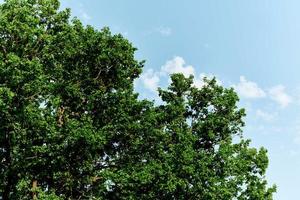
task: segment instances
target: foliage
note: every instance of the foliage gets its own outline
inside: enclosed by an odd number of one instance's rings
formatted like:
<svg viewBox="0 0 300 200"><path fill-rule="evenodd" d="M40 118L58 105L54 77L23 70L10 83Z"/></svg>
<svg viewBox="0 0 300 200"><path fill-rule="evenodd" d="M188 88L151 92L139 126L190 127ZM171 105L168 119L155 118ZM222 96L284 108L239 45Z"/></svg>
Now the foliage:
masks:
<svg viewBox="0 0 300 200"><path fill-rule="evenodd" d="M159 89L160 96L165 103L158 106L146 100L139 100L137 95L133 90L133 82L141 72L144 63L134 59L135 49L128 40L119 35L112 35L108 29L97 30L90 26L83 26L77 18L70 20L70 10L59 11L59 2L55 0L6 0L0 7L0 191L3 199L154 199L271 199L276 187L267 188L265 173L268 164L267 151L262 148L258 150L249 146L250 141L243 139L241 132L243 124L244 109L237 109L238 97L234 91L217 85L215 80L205 80L205 86L201 88L193 88L193 77L187 78L180 74L172 74L172 82L167 90Z"/></svg>

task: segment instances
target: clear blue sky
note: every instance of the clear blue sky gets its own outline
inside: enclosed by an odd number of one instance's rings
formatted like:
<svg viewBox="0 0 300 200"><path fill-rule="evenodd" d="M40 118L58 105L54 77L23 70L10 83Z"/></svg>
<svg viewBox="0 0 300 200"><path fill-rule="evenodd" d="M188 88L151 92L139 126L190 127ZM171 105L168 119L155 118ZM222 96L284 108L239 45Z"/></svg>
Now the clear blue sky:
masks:
<svg viewBox="0 0 300 200"><path fill-rule="evenodd" d="M167 74L174 72L182 72L195 75L201 86L200 74L216 76L222 85L235 87L241 96L240 106L247 108L246 128L244 132L247 137L252 139L253 147L265 146L269 151L270 163L267 176L270 183L276 183L278 187L278 192L274 198L278 200L299 200L300 162L300 50L300 1L292 0L253 0L249 1L231 0L188 0L184 1L174 0L154 0L150 1L132 0L62 0L62 8L68 7L72 8L72 14L83 20L85 24L90 24L98 28L108 25L114 33L121 33L131 41L138 49L137 58L147 60L143 76L137 81L136 88L141 94L141 98L157 98L154 88L158 86L166 86L168 79Z"/></svg>

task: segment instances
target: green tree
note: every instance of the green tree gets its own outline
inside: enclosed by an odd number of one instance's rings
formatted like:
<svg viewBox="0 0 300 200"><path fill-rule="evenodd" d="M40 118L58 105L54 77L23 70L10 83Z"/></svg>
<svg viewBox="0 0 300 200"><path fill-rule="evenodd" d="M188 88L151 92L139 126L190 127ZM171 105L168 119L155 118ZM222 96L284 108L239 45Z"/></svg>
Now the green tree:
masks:
<svg viewBox="0 0 300 200"><path fill-rule="evenodd" d="M138 95L133 90L133 82L141 72L143 64L134 58L135 48L122 35L112 35L108 29L97 30L90 26L83 26L77 18L70 20L70 9L59 11L59 0L6 0L0 7L0 193L3 199L195 199L271 199L276 187L268 188L265 178L265 172L268 164L267 151L263 149L249 148L250 141L242 138L241 128L243 124L244 109L237 109L238 97L234 91L217 85L215 80L206 80L205 86L200 89L193 87L193 77L187 78L180 74L172 74L172 83L167 90L158 89L164 104L157 106L152 102L138 99Z"/></svg>

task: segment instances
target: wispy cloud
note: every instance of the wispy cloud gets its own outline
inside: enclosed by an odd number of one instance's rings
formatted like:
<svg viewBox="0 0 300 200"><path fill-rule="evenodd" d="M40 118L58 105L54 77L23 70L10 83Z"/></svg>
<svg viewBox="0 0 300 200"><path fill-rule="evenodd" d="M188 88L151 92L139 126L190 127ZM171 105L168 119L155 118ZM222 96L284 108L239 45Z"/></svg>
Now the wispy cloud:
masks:
<svg viewBox="0 0 300 200"><path fill-rule="evenodd" d="M80 13L81 13L81 17L85 20L88 21L92 19L90 15L89 15L83 10L81 10Z"/></svg>
<svg viewBox="0 0 300 200"><path fill-rule="evenodd" d="M294 137L293 142L298 145L300 145L300 121L298 121L295 125L293 129L294 135Z"/></svg>
<svg viewBox="0 0 300 200"><path fill-rule="evenodd" d="M78 9L79 13L79 17L86 22L92 19L92 18L87 12L84 8L83 4L81 3L79 3L79 11Z"/></svg>
<svg viewBox="0 0 300 200"><path fill-rule="evenodd" d="M256 115L258 118L263 120L266 121L270 122L275 120L277 117L277 113L269 113L260 109L256 110Z"/></svg>
<svg viewBox="0 0 300 200"><path fill-rule="evenodd" d="M300 154L300 152L296 150L289 150L288 153L289 156L295 158L293 157L298 157Z"/></svg>
<svg viewBox="0 0 300 200"><path fill-rule="evenodd" d="M161 27L156 28L156 32L160 33L162 36L170 36L172 33L172 29L169 27L163 26L159 26Z"/></svg>
<svg viewBox="0 0 300 200"><path fill-rule="evenodd" d="M292 97L285 92L285 87L282 85L278 85L273 87L269 90L269 92L270 98L281 106L281 108L284 108L288 106L292 101Z"/></svg>
<svg viewBox="0 0 300 200"><path fill-rule="evenodd" d="M147 36L152 35L156 35L154 34L159 35L165 37L167 37L171 35L172 35L173 31L172 28L171 28L167 26L158 26L160 27L156 27L149 30L145 32L146 37Z"/></svg>

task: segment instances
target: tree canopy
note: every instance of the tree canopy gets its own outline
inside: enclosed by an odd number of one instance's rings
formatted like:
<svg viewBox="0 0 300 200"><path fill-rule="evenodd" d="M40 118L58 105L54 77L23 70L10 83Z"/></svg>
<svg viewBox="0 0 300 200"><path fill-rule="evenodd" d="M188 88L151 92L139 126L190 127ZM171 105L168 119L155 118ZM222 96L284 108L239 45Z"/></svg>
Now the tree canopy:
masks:
<svg viewBox="0 0 300 200"><path fill-rule="evenodd" d="M59 10L59 0L6 0L0 7L0 193L3 199L172 199L226 200L231 199L271 200L275 190L274 186L269 188L265 176L268 160L266 149L251 148L249 140L243 138L242 133L244 110L237 107L238 97L233 88L225 88L217 84L215 79L206 79L203 87L199 88L193 87L193 77L186 78L181 74L173 74L171 78L172 82L167 89L158 89L160 97L164 103L157 105L150 100L138 100L138 94L134 92L133 81L141 74L144 62L135 59L134 54L137 49L120 34L114 35L106 28L98 30L90 26L84 26L77 18L71 19L69 9Z"/></svg>

